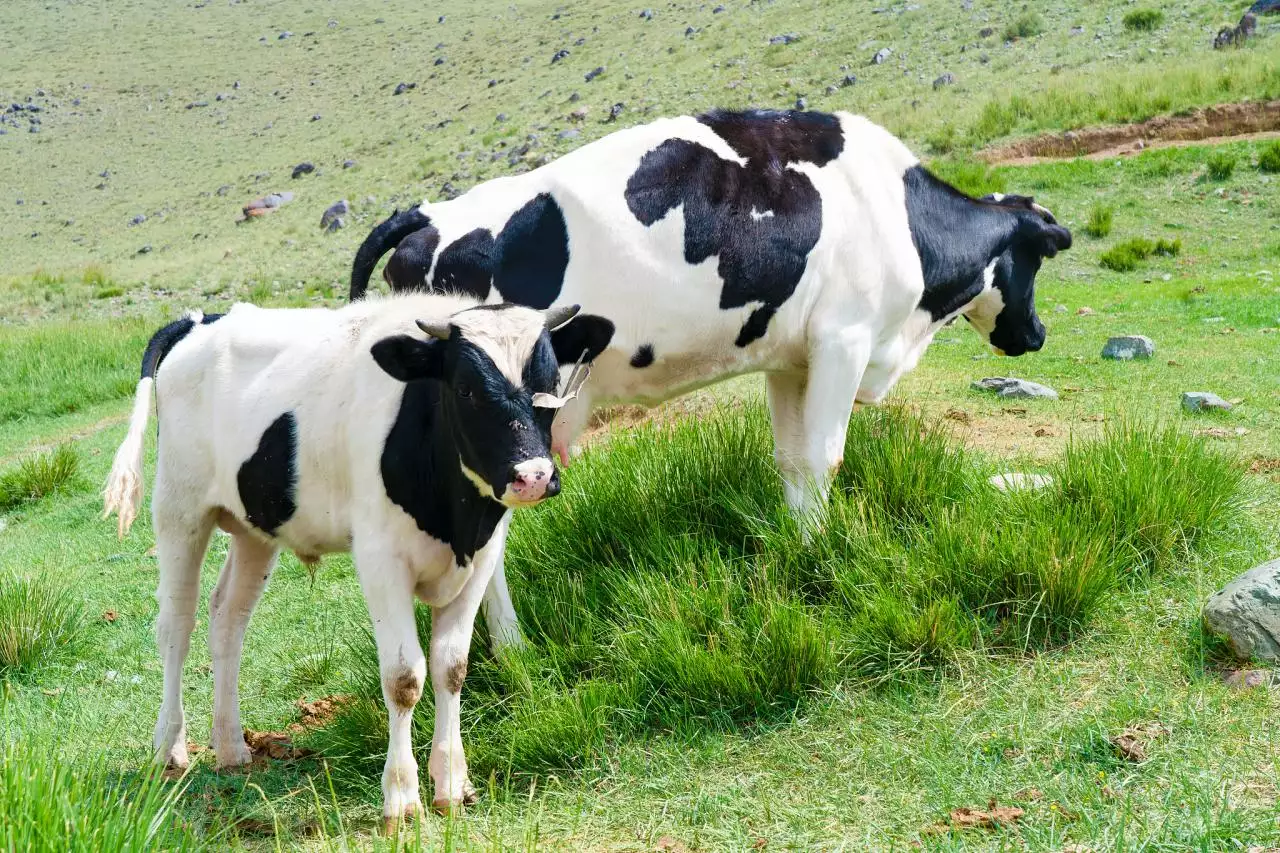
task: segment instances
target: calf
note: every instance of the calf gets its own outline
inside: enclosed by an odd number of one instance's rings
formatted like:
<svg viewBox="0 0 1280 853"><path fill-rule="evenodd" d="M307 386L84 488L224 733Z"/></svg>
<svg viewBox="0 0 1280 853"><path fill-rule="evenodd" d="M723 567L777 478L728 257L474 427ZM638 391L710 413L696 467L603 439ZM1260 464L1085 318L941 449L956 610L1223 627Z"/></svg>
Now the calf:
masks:
<svg viewBox="0 0 1280 853"><path fill-rule="evenodd" d="M577 302L584 308L570 350L586 350L594 366L592 388L557 416L553 445L562 458L596 403L656 402L736 374L765 372L778 462L789 506L803 518L819 511L844 451L846 428L855 402L878 403L902 375L914 367L937 330L960 314L999 352L1014 356L1040 349L1046 335L1034 306L1034 280L1043 260L1071 246L1071 235L1047 211L1024 196L970 198L927 172L899 139L862 117L793 111L717 112L662 120L610 134L534 171L481 184L456 199L397 213L374 229L358 251L352 270L351 298L360 298L381 255L398 245L383 273L394 291L419 288L455 291L539 308ZM520 641L500 564L484 606L495 644Z"/></svg>
<svg viewBox="0 0 1280 853"><path fill-rule="evenodd" d="M215 524L232 535L229 553L209 602L214 696L212 743L218 767L245 764L251 759L240 725L237 681L244 631L281 548L293 549L305 563L325 553L352 551L374 629L391 737L383 776L384 816L389 826L421 809L409 727L428 669L415 627L414 597L433 606L429 672L437 709L429 765L437 810L474 800L460 735L459 702L475 615L502 551L512 508L534 505L560 491L549 444L559 376L553 340L573 333L574 305L543 312L516 306L477 306L473 298L412 294L354 304L340 310L266 310L238 304L226 316L193 314L158 331L146 349L128 433L117 453L104 495L107 514L117 511L123 537L140 507L142 454L153 386L162 413L152 509L159 563L157 638L164 665L164 694L153 739L159 760L180 768L188 764L181 680L197 603L201 565Z"/></svg>

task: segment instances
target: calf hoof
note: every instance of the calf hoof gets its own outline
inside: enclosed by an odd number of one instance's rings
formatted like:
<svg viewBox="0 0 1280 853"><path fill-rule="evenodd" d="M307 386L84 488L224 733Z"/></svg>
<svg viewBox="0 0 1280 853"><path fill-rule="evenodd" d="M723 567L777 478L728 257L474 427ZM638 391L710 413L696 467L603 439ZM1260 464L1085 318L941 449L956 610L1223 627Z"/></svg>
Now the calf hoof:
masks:
<svg viewBox="0 0 1280 853"><path fill-rule="evenodd" d="M469 782L464 784L460 798L455 800L447 797L438 797L433 800L432 807L433 811L442 816L447 816L451 814L461 814L463 806L475 805L478 801L479 797L475 788Z"/></svg>
<svg viewBox="0 0 1280 853"><path fill-rule="evenodd" d="M169 748L157 750L156 761L168 770L182 771L187 769L190 763L185 741L180 741Z"/></svg>
<svg viewBox="0 0 1280 853"><path fill-rule="evenodd" d="M415 819L421 815L422 809L421 804L417 802L408 802L402 808L400 814L384 814L384 821L383 828L385 836L393 836L398 833L402 825Z"/></svg>
<svg viewBox="0 0 1280 853"><path fill-rule="evenodd" d="M242 738L228 746L220 744L215 745L215 770L230 769L247 765L251 763L253 759L252 751Z"/></svg>

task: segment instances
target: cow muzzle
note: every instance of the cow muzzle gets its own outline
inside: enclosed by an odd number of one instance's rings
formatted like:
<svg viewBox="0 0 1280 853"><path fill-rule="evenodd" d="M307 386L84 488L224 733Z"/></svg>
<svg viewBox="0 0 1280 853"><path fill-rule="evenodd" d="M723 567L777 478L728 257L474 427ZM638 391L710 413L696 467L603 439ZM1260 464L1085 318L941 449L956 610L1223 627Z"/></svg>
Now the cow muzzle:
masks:
<svg viewBox="0 0 1280 853"><path fill-rule="evenodd" d="M522 507L534 505L549 497L553 497L560 492L560 484L554 464L549 458L539 457L522 462L514 466L511 470L507 487L500 501L508 507Z"/></svg>

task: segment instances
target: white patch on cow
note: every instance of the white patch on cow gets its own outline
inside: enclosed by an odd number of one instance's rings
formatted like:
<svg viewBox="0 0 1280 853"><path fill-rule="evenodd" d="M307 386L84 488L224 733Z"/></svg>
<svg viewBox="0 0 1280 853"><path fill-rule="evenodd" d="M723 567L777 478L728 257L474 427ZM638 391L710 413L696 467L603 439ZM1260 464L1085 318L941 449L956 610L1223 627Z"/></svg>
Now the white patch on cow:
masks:
<svg viewBox="0 0 1280 853"><path fill-rule="evenodd" d="M496 499L495 493L490 483L479 474L460 461L460 467L463 474L476 488L482 496L490 498Z"/></svg>
<svg viewBox="0 0 1280 853"><path fill-rule="evenodd" d="M754 206L749 213L753 221L759 221L766 218L770 218L775 216L774 211L770 210L767 210L763 212L758 211Z"/></svg>
<svg viewBox="0 0 1280 853"><path fill-rule="evenodd" d="M982 292L968 305L962 311L978 333L988 342L995 328L998 317L1004 307L1003 293L994 285L995 268L999 261L997 257L984 270L984 286Z"/></svg>
<svg viewBox="0 0 1280 853"><path fill-rule="evenodd" d="M464 311L452 317L449 321L458 326L464 338L485 352L504 376L516 387L523 386L523 368L545 328L543 313L527 308L514 306L500 310L482 310Z"/></svg>
<svg viewBox="0 0 1280 853"><path fill-rule="evenodd" d="M1004 193L995 192L990 194L993 201L999 203L1003 201L1005 197Z"/></svg>
<svg viewBox="0 0 1280 853"><path fill-rule="evenodd" d="M512 508L524 506L539 502L545 497L546 489L555 471L554 465L551 460L545 457L538 457L521 462L514 466L515 475L525 477L531 482L523 488L516 482L508 484L501 499L502 504Z"/></svg>

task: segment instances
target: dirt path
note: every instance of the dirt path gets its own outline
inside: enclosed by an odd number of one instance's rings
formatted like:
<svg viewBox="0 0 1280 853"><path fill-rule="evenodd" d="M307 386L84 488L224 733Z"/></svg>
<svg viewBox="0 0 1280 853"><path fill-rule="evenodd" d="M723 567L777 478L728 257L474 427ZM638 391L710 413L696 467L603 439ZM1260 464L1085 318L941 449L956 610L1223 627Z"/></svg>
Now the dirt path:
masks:
<svg viewBox="0 0 1280 853"><path fill-rule="evenodd" d="M1150 148L1207 144L1244 139L1280 138L1280 99L1267 102L1235 103L1202 108L1185 115L1159 116L1139 123L1110 127L1098 127L1038 136L978 152L982 159L995 165L1026 165L1049 160L1077 158L1101 159L1135 154Z"/></svg>

